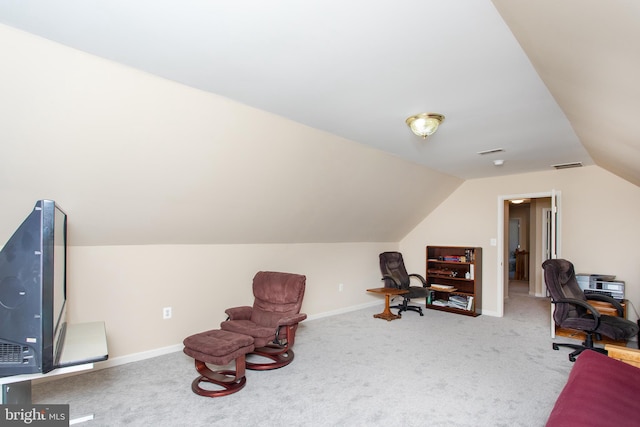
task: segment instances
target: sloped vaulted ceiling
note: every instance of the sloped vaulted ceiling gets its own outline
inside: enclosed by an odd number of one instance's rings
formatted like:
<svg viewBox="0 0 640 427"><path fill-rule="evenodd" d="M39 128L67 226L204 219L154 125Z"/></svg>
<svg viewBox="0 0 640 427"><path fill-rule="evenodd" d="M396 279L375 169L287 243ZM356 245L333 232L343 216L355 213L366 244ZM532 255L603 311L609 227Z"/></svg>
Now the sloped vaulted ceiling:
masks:
<svg viewBox="0 0 640 427"><path fill-rule="evenodd" d="M4 27L0 27L0 46L6 63L0 70L1 140L0 196L4 199L1 236L6 240L39 198L55 198L70 216L71 244L82 245L165 244L398 241L463 181L456 178L308 126L214 95L144 73Z"/></svg>
<svg viewBox="0 0 640 427"><path fill-rule="evenodd" d="M604 2L593 0L534 1L520 0L492 0L528 56L536 70L566 115L581 142L598 165L639 186L640 184L640 89L638 78L640 74L640 3L632 0L615 0Z"/></svg>

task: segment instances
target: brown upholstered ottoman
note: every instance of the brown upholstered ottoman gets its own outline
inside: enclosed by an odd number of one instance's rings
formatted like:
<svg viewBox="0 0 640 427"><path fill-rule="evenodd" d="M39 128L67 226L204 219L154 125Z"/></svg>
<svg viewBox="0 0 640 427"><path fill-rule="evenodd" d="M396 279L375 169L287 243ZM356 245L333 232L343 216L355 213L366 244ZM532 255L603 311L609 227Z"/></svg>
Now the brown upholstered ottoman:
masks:
<svg viewBox="0 0 640 427"><path fill-rule="evenodd" d="M193 392L200 395L210 397L219 397L234 393L243 388L246 383L245 371L246 365L245 355L254 350L254 341L253 337L222 330L211 330L187 337L183 342L184 346L184 353L194 358L196 370L201 374L192 383ZM221 370L213 371L206 364L222 366L226 365L235 359L235 370ZM222 387L215 389L204 389L199 385L203 382L212 383Z"/></svg>

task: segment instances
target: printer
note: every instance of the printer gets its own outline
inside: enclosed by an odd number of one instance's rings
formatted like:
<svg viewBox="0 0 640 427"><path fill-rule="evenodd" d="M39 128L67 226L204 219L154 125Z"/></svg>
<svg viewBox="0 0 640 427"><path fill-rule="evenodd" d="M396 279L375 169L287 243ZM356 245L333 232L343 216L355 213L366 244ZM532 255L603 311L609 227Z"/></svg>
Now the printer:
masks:
<svg viewBox="0 0 640 427"><path fill-rule="evenodd" d="M598 293L607 295L621 302L624 300L624 295L625 281L615 281L615 275L593 274L576 274L576 278L579 286L585 294L592 293Z"/></svg>

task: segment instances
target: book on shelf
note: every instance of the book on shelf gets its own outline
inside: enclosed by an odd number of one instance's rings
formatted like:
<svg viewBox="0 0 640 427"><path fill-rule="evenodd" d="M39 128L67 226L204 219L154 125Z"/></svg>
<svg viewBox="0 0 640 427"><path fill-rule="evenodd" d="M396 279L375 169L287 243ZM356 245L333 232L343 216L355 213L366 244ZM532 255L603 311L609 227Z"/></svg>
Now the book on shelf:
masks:
<svg viewBox="0 0 640 427"><path fill-rule="evenodd" d="M466 249L465 252L465 256L467 261L473 263L474 261L474 251L471 249Z"/></svg>

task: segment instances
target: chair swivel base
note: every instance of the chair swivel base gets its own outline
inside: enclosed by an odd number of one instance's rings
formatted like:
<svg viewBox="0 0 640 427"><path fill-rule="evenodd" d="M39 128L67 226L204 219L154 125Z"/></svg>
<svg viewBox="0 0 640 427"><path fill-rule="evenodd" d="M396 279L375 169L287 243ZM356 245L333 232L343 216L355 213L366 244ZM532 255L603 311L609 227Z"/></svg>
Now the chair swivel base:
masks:
<svg viewBox="0 0 640 427"><path fill-rule="evenodd" d="M587 334L586 339L581 345L577 344L563 343L553 343L552 346L553 350L559 350L559 347L565 347L570 348L575 350L567 356L571 362L576 362L576 357L586 350L590 350L598 352L608 356L608 352L603 348L599 348L594 346L593 341L593 337L591 334Z"/></svg>
<svg viewBox="0 0 640 427"><path fill-rule="evenodd" d="M290 349L288 349L274 345L269 345L257 348L249 354L273 360L271 361L273 362L261 363L246 361L246 368L250 370L256 370L260 371L277 369L285 366L291 363L294 358L294 352Z"/></svg>
<svg viewBox="0 0 640 427"><path fill-rule="evenodd" d="M400 311L398 311L398 315L399 315L404 311L412 311L416 312L420 314L420 316L424 316L423 312L421 307L409 305L405 303L389 307L392 308L396 308Z"/></svg>
<svg viewBox="0 0 640 427"><path fill-rule="evenodd" d="M243 388L246 383L246 379L244 371L245 356L240 356L236 361L236 370L222 370L212 371L204 362L197 360L195 362L196 369L201 375L192 381L191 387L193 392L199 395L207 397L220 397L235 393ZM210 389L201 387L201 383L210 383L220 387L219 389Z"/></svg>

